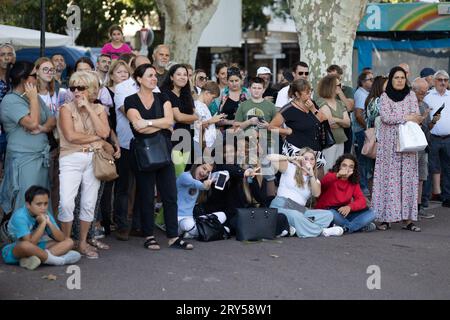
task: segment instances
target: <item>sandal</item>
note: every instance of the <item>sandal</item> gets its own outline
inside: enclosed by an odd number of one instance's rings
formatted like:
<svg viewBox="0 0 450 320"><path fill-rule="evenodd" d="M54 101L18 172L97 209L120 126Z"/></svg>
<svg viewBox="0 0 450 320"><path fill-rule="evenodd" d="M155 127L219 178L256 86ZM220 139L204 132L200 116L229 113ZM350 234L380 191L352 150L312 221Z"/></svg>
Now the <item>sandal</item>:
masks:
<svg viewBox="0 0 450 320"><path fill-rule="evenodd" d="M144 243L144 247L147 249L151 250L156 251L160 250L160 246L158 242L156 241L155 237L151 237L147 239L146 240Z"/></svg>
<svg viewBox="0 0 450 320"><path fill-rule="evenodd" d="M93 250L90 250L89 246L83 250L79 248L78 247L78 252L83 256L84 256L89 259L95 259L99 258L99 256L97 252Z"/></svg>
<svg viewBox="0 0 450 320"><path fill-rule="evenodd" d="M193 245L188 242L183 240L179 237L178 237L176 241L170 245L169 244L169 248L181 249L186 250L191 250L193 249Z"/></svg>
<svg viewBox="0 0 450 320"><path fill-rule="evenodd" d="M109 250L110 248L110 246L96 239L91 239L87 242L92 246L99 249L104 250Z"/></svg>
<svg viewBox="0 0 450 320"><path fill-rule="evenodd" d="M377 226L377 229L383 231L387 231L387 230L391 229L391 224L387 222L382 222L381 224Z"/></svg>
<svg viewBox="0 0 450 320"><path fill-rule="evenodd" d="M421 228L418 227L413 223L412 222L407 225L402 227L403 230L406 230L414 232L421 232Z"/></svg>

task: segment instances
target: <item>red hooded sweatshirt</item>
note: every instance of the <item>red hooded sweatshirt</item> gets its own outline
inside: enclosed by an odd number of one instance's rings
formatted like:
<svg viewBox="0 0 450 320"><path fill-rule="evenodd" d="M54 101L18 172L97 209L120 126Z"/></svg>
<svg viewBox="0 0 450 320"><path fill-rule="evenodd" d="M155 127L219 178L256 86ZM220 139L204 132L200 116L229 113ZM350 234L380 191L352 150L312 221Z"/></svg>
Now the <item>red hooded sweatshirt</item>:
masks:
<svg viewBox="0 0 450 320"><path fill-rule="evenodd" d="M328 172L321 181L321 194L315 207L317 209L327 209L346 206L350 206L351 212L363 210L363 209L367 208L366 200L361 190L359 183L353 184L346 180L338 179L335 172Z"/></svg>

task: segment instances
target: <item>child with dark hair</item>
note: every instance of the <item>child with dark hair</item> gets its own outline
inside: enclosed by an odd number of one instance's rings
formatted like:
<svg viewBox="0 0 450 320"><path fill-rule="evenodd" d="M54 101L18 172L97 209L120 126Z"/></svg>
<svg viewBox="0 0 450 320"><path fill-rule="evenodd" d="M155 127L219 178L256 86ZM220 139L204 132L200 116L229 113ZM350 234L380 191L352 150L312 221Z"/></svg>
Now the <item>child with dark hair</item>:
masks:
<svg viewBox="0 0 450 320"><path fill-rule="evenodd" d="M317 209L324 209L331 210L334 216L333 222L339 226L343 227L345 233L352 233L358 231L374 231L377 227L372 221L376 218L372 210L367 207L366 200L361 190L359 183L359 172L358 163L355 157L350 154L345 154L338 158L334 166L324 177L321 181L322 191L315 207Z"/></svg>
<svg viewBox="0 0 450 320"><path fill-rule="evenodd" d="M25 206L15 211L12 216L8 224L8 232L11 238L14 242L4 247L2 251L2 256L6 264L17 264L30 270L34 270L42 263L50 265L58 265L73 264L80 260L81 256L78 252L71 250L74 244L73 240L65 237L59 228L52 215L48 210L49 200L49 190L43 187L37 186L32 186L25 192Z"/></svg>

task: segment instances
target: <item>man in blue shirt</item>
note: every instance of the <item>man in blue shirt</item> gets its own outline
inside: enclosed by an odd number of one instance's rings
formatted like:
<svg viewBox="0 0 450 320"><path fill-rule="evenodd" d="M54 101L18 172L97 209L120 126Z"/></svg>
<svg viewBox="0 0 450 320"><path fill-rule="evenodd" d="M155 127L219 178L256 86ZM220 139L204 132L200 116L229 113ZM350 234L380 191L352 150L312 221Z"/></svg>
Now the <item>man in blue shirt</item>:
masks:
<svg viewBox="0 0 450 320"><path fill-rule="evenodd" d="M13 243L9 244L2 249L2 256L6 264L20 264L21 266L30 270L34 270L42 263L50 265L63 265L76 263L81 257L79 253L71 250L74 244L73 240L65 237L57 225L52 215L48 210L49 198L49 191L43 187L37 186L32 186L25 192L25 206L15 211L12 216L8 224L8 232Z"/></svg>

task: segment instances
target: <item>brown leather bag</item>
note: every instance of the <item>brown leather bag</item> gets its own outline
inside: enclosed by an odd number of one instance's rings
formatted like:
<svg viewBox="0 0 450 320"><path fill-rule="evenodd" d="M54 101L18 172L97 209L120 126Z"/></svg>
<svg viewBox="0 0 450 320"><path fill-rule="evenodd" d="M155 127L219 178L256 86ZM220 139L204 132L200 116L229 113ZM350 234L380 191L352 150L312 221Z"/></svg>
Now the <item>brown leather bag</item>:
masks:
<svg viewBox="0 0 450 320"><path fill-rule="evenodd" d="M108 153L103 149L95 149L94 152L93 158L94 174L97 179L103 181L112 181L118 178L118 175L116 170L115 161L114 157Z"/></svg>

